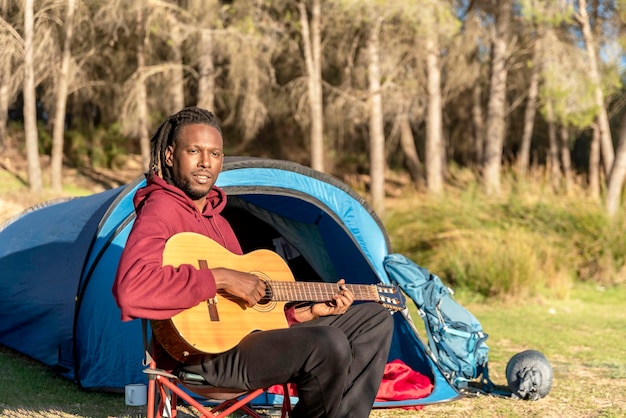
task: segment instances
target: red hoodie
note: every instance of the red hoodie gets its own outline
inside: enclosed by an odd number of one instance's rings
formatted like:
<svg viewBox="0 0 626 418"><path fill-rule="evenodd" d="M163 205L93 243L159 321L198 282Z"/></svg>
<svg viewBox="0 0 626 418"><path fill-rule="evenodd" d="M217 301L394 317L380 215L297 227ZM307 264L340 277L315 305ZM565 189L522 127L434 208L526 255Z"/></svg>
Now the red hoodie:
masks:
<svg viewBox="0 0 626 418"><path fill-rule="evenodd" d="M196 232L212 238L233 253L242 254L242 250L233 230L225 218L219 215L226 205L226 195L219 187L213 187L207 198L207 205L201 214L194 202L179 189L154 175L154 179L148 179L147 185L135 192L134 203L137 216L121 257L112 291L120 309L122 321L127 321L137 318L154 319L158 320L167 319L216 295L216 284L211 270L204 269L198 270L190 265L182 265L177 268L162 265L162 256L167 239L179 232Z"/></svg>

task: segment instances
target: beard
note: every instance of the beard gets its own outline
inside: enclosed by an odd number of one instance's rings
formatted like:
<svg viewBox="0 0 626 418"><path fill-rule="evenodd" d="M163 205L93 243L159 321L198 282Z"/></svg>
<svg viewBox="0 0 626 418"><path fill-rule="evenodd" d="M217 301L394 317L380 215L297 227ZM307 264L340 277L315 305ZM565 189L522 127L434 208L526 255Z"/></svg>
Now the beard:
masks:
<svg viewBox="0 0 626 418"><path fill-rule="evenodd" d="M210 188L206 190L202 189L194 189L191 185L190 181L185 179L173 178L172 181L173 185L177 187L183 191L191 200L199 200L209 194Z"/></svg>

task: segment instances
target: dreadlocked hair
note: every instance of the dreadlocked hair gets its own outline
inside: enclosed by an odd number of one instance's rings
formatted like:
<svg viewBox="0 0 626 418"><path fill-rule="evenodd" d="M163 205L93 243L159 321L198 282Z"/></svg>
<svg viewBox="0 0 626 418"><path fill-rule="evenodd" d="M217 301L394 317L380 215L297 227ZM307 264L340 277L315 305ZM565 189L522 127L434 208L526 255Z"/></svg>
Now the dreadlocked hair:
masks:
<svg viewBox="0 0 626 418"><path fill-rule="evenodd" d="M167 147L174 144L183 127L192 124L204 124L213 127L222 135L220 119L209 111L195 106L185 108L167 118L164 122L161 123L151 138L151 150L148 177L152 178L155 175L160 177L168 183L172 184L172 177L171 168L165 164L165 155Z"/></svg>

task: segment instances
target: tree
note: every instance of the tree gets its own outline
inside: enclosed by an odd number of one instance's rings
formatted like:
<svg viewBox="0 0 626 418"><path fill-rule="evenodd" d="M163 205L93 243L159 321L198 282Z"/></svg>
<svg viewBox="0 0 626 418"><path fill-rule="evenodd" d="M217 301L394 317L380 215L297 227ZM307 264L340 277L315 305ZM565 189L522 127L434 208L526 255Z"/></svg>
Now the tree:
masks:
<svg viewBox="0 0 626 418"><path fill-rule="evenodd" d="M213 110L215 106L216 82L217 72L215 67L213 58L214 44L214 36L211 29L202 29L200 35L198 65L198 88L197 97L198 95L197 105L202 108Z"/></svg>
<svg viewBox="0 0 626 418"><path fill-rule="evenodd" d="M426 165L426 182L427 188L431 193L438 194L442 192L444 180L443 176L444 154L442 115L441 70L439 60L440 49L438 39L438 33L434 16L438 14L435 7L431 6L426 16L431 16L424 21L425 28L426 46L425 50L426 60L427 86L427 105L425 157Z"/></svg>
<svg viewBox="0 0 626 418"><path fill-rule="evenodd" d="M565 24L570 20L572 9L563 9L544 13L544 19L550 23L545 25L542 37L543 53L538 58L541 69L539 94L540 110L545 119L550 120L561 127L561 138L567 137L567 144L561 140L561 160L567 188L572 175L568 157L570 153L569 133L570 129L580 132L589 128L598 129L593 135L589 155L589 165L588 174L591 196L599 197L600 187L601 138L602 128L599 128L601 119L598 115L604 111L597 105L597 83L589 78L588 52L577 45L575 37ZM606 71L605 80L600 80L603 90L610 94L616 88L611 81L611 71Z"/></svg>
<svg viewBox="0 0 626 418"><path fill-rule="evenodd" d="M39 140L37 126L37 116L35 84L35 62L34 58L35 54L34 50L35 46L34 42L35 34L34 9L34 0L25 0L24 7L24 73L23 90L24 104L23 108L24 120L24 129L28 169L28 180L31 191L39 194L43 188L40 161L39 158Z"/></svg>
<svg viewBox="0 0 626 418"><path fill-rule="evenodd" d="M197 55L198 80L197 99L197 106L213 111L216 105L215 101L216 95L217 83L216 79L219 73L214 61L214 56L217 50L216 46L220 25L220 2L217 0L205 1L207 0L194 0L188 2L188 9L191 15L196 17L195 23L199 32L198 41L192 50L192 56Z"/></svg>
<svg viewBox="0 0 626 418"><path fill-rule="evenodd" d="M608 183L606 201L607 210L610 216L615 216L618 211L626 177L626 112L623 111L619 128L618 137L618 142L615 153L615 158L614 163L608 178ZM620 28L622 32L622 42L624 42L624 31L626 28L626 13L624 10L625 2L621 0L618 4Z"/></svg>
<svg viewBox="0 0 626 418"><path fill-rule="evenodd" d="M534 122L538 106L538 98L540 71L540 59L541 39L538 35L534 40L533 53L533 57L530 66L531 73L527 99L524 114L523 132L519 151L517 157L517 168L518 172L521 176L525 176L528 170L530 161L530 153L532 136L534 128Z"/></svg>
<svg viewBox="0 0 626 418"><path fill-rule="evenodd" d="M14 26L17 23L20 12L14 3L11 5L4 3L0 9L0 48L3 52L3 59L0 65L0 152L4 148L7 136L7 124L10 104L14 101L20 90L22 84L23 72L17 69L19 62L23 61L24 49L23 40ZM13 23L13 25L9 23L10 19Z"/></svg>
<svg viewBox="0 0 626 418"><path fill-rule="evenodd" d="M166 42L170 49L171 58L169 60L171 64L169 79L170 100L166 101L168 109L166 113L172 114L182 109L185 105L185 100L183 50L183 43L191 34L187 31L183 30L181 21L184 14L181 10L180 14L176 7L171 10L164 10L165 14L163 19L165 22L164 28L166 33L160 36L166 36Z"/></svg>
<svg viewBox="0 0 626 418"><path fill-rule="evenodd" d="M224 115L224 125L234 128L240 141L233 149L237 153L241 152L256 139L256 135L267 125L272 107L282 107L273 100L277 84L273 60L279 48L288 47L281 45L283 38L283 28L276 21L274 2L258 1L254 2L235 2L224 11L224 31L214 38L219 49L222 78L220 93L218 97L219 106Z"/></svg>
<svg viewBox="0 0 626 418"><path fill-rule="evenodd" d="M129 26L134 27L134 31L130 31L130 37L136 41L135 56L136 69L125 82L123 87L124 97L121 114L122 130L127 135L138 138L144 167L148 169L150 147L149 140L150 111L171 114L184 106L183 67L181 45L193 30L189 27L181 24L180 19L189 19L189 14L172 2L158 2L154 3L144 0L138 0L129 8L127 4L102 4L102 13L112 28ZM150 59L154 57L161 42L167 44L162 54L171 56L156 64L150 66ZM150 84L162 86L152 91L165 91L164 95L148 94ZM158 85L157 76L163 76L163 81ZM131 18L134 24L126 21Z"/></svg>
<svg viewBox="0 0 626 418"><path fill-rule="evenodd" d="M310 137L311 147L311 167L316 170L324 172L325 168L325 157L324 136L322 79L320 14L321 14L320 0L313 0L311 10L311 21L310 26L305 3L301 1L298 2L304 55L308 80L308 93L311 117Z"/></svg>
<svg viewBox="0 0 626 418"><path fill-rule="evenodd" d="M148 98L146 82L144 78L137 79L136 92L137 132L139 139L141 156L143 165L146 170L152 170L154 167L149 167L150 157L150 152L149 119ZM136 24L135 28L137 37L136 52L137 74L144 74L146 66L146 49L148 42L148 34L146 33L144 13L144 7L139 7L136 11Z"/></svg>
<svg viewBox="0 0 626 418"><path fill-rule="evenodd" d="M621 119L618 137L618 143L615 160L610 173L607 190L606 202L607 210L610 216L615 216L619 208L624 182L626 178L626 112L624 112Z"/></svg>
<svg viewBox="0 0 626 418"><path fill-rule="evenodd" d="M549 149L547 162L549 169L552 187L555 192L558 188L558 183L560 179L559 150L557 135L557 125L555 121L553 105L552 101L547 101L545 105L546 111L546 121L548 126Z"/></svg>
<svg viewBox="0 0 626 418"><path fill-rule="evenodd" d="M602 160L603 158L605 174L607 178L613 164L614 154L612 137L610 129L608 116L604 100L604 95L598 65L598 55L595 40L593 34L587 9L587 0L577 0L578 12L573 15L580 26L587 53L588 76L594 87L594 94L595 104L598 110L597 119L597 125L599 132Z"/></svg>
<svg viewBox="0 0 626 418"><path fill-rule="evenodd" d="M509 41L509 32L512 8L512 0L503 0L496 3L496 14L495 27L492 44L492 54L490 88L487 110L486 137L483 178L485 189L488 194L498 194L501 188L500 177L505 131L505 124L507 83L507 68L506 63L508 56L507 46Z"/></svg>
<svg viewBox="0 0 626 418"><path fill-rule="evenodd" d="M412 131L409 113L410 104L405 102L398 111L398 122L400 133L400 146L404 156L406 167L414 184L415 188L419 190L423 187L423 181L422 164L419 157L415 143L415 139Z"/></svg>
<svg viewBox="0 0 626 418"><path fill-rule="evenodd" d="M383 218L385 214L385 172L386 164L385 141L383 122L383 108L381 91L379 57L380 51L379 34L383 19L373 13L368 30L367 48L368 56L369 106L370 164L370 191L373 209Z"/></svg>
<svg viewBox="0 0 626 418"><path fill-rule="evenodd" d="M71 148L95 155L100 148L108 156L139 149L147 165L152 118L192 102L213 110L222 118L230 153L253 153L311 163L314 168L342 175L341 169L361 174L369 170L372 200L382 213L387 168L402 162L418 188L427 185L433 193L444 188L449 161L462 165L485 164L478 168L488 194L498 192L503 161L516 161L519 174L527 172L532 153L541 164L549 150L543 147L551 137L553 180L568 187L571 170L570 155L574 141L596 128L599 134L609 131L604 122L622 112L616 80L618 66L608 47L617 45L617 10L611 1L490 0L458 1L417 0L410 2L339 0L285 0L241 2L162 0L77 2L73 21L59 14L71 0L41 1L35 6L33 59L25 60L24 2L0 1L0 44L4 53L0 71L0 114L16 103L17 90L37 86L37 111L54 112L52 164L54 188L61 176L63 140L62 109L75 121L101 121L102 126L89 125L85 143ZM616 144L613 166L607 171L611 148L595 134L589 152L589 195L600 196L600 178L607 178L607 194L620 202L622 192ZM34 65L32 83L26 84L24 67ZM36 139L29 149L47 149L49 142ZM82 19L81 8L88 9L92 23ZM98 53L86 58L84 47L96 48ZM33 125L28 119L24 127L30 139ZM551 128L545 132L536 130L546 122ZM91 79L90 89L83 89L87 76ZM107 138L98 148L95 138ZM595 68L588 57L596 57Z"/></svg>
<svg viewBox="0 0 626 418"><path fill-rule="evenodd" d="M560 140L559 144L562 169L564 177L565 185L565 191L568 195L570 193L573 185L573 172L571 160L570 142L570 138L569 131L568 127L561 125L559 129L559 136Z"/></svg>
<svg viewBox="0 0 626 418"><path fill-rule="evenodd" d="M53 124L53 132L51 158L51 188L58 192L62 190L63 142L64 144L65 120L66 110L69 87L72 76L70 72L70 67L72 55L71 49L73 40L74 22L74 16L76 5L76 0L67 0L66 5L66 15L64 21L65 30L63 44L61 66L60 73L56 85L56 97L55 116Z"/></svg>

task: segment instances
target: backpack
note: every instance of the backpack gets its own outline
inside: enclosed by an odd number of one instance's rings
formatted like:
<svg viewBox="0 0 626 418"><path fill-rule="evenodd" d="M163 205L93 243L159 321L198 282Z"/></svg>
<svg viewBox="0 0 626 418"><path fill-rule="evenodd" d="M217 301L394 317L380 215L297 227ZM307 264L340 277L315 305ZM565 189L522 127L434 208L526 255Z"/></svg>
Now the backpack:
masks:
<svg viewBox="0 0 626 418"><path fill-rule="evenodd" d="M384 267L392 282L396 283L415 303L424 322L428 340L429 353L449 382L459 389L468 387L468 383L482 376L482 384L486 391L494 387L488 376L488 347L486 343L488 336L483 330L479 320L453 298L453 291L442 283L439 277L400 254L390 254L383 261Z"/></svg>

